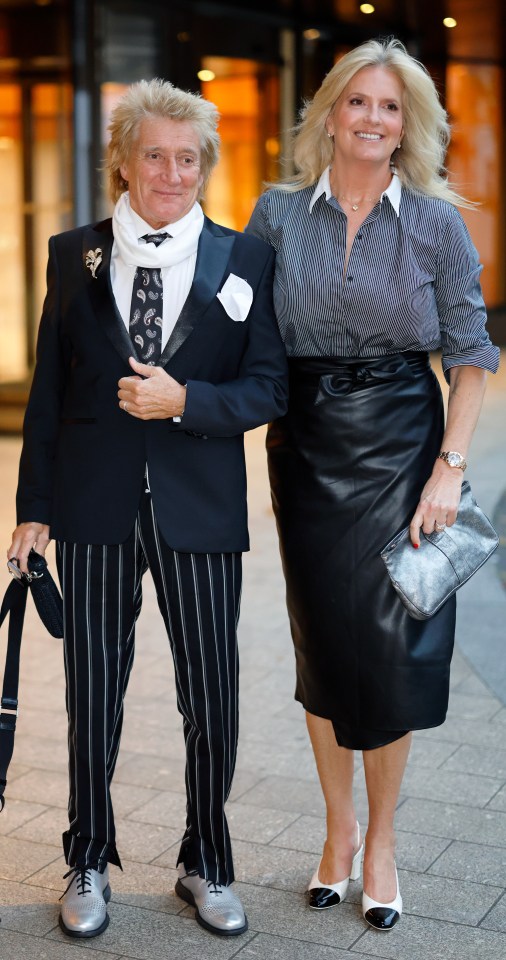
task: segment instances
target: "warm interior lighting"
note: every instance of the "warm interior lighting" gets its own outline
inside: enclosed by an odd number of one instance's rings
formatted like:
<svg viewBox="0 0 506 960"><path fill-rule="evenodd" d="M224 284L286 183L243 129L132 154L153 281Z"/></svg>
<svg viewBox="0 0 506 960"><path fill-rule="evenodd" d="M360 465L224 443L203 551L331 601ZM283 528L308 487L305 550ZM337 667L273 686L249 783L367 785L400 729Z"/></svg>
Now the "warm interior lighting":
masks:
<svg viewBox="0 0 506 960"><path fill-rule="evenodd" d="M443 22L444 26L448 28L453 28L457 26L457 22L455 18L451 17L444 17Z"/></svg>
<svg viewBox="0 0 506 960"><path fill-rule="evenodd" d="M280 146L278 138L273 137L269 137L265 142L265 148L268 155L275 158L279 155L280 150Z"/></svg>
<svg viewBox="0 0 506 960"><path fill-rule="evenodd" d="M362 3L359 8L362 13L367 14L371 14L375 12L375 8L373 4L367 3Z"/></svg>
<svg viewBox="0 0 506 960"><path fill-rule="evenodd" d="M197 74L198 78L203 82L209 82L215 79L215 74L212 70L204 69L200 69Z"/></svg>
<svg viewBox="0 0 506 960"><path fill-rule="evenodd" d="M313 41L319 39L321 35L319 30L314 28L309 28L303 31L303 37L307 40Z"/></svg>
<svg viewBox="0 0 506 960"><path fill-rule="evenodd" d="M220 160L216 167L206 190L205 213L220 223L239 231L243 230L250 217L255 200L263 190L263 182L274 182L279 176L278 164L280 149L278 134L280 126L279 107L280 99L278 66L252 60L211 56L202 58L201 67L215 73L215 80L202 84L202 95L217 106L220 114L219 130L221 139Z"/></svg>

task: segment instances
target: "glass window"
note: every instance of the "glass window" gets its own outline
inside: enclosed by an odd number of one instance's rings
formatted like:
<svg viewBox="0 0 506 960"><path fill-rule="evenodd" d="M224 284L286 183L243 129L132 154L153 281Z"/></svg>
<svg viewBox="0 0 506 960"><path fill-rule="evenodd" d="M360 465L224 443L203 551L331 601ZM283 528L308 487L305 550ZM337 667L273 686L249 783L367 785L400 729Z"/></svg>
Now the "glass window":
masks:
<svg viewBox="0 0 506 960"><path fill-rule="evenodd" d="M49 237L72 227L72 193L71 170L72 140L71 121L72 99L70 86L65 84L37 83L31 89L32 147L31 151L32 179L31 225L33 252L33 313L34 319L32 337L36 334L46 288L47 243Z"/></svg>
<svg viewBox="0 0 506 960"><path fill-rule="evenodd" d="M0 287L2 291L2 310L0 314L0 381L6 382L23 378L27 374L26 359L24 248L23 193L22 96L20 84L1 84L0 89L0 182L2 186L0 193Z"/></svg>
<svg viewBox="0 0 506 960"><path fill-rule="evenodd" d="M264 181L277 180L280 149L279 139L280 113L279 69L275 66L250 60L220 57L204 57L201 66L213 78L202 82L202 94L217 105L220 115L221 157L208 186L205 203L206 213L216 221L237 230L243 230L250 217L254 203L262 191Z"/></svg>
<svg viewBox="0 0 506 960"><path fill-rule="evenodd" d="M485 64L451 63L447 69L447 105L452 125L452 139L448 156L449 178L459 193L479 203L476 211L461 210L483 264L482 283L487 306L497 306L503 294L499 252L500 246L501 175L503 165L503 70L499 67Z"/></svg>
<svg viewBox="0 0 506 960"><path fill-rule="evenodd" d="M0 281L4 308L0 315L0 381L7 382L25 378L33 361L36 335L46 288L47 243L49 236L71 227L72 203L70 175L71 167L71 89L69 85L54 83L1 85L0 132L0 181L3 187L0 197Z"/></svg>

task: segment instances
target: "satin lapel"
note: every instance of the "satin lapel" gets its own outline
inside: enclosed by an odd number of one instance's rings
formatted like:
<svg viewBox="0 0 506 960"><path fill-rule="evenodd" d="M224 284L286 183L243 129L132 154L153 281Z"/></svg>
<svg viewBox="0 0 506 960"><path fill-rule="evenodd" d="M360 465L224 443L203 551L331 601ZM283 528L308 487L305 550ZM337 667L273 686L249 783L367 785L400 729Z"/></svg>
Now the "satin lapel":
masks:
<svg viewBox="0 0 506 960"><path fill-rule="evenodd" d="M123 321L118 311L112 290L110 271L110 263L113 239L110 221L105 221L96 228L89 227L85 229L83 237L83 269L85 270L88 292L94 309L101 326L117 351L127 364L129 357L133 356L138 359L134 346ZM87 257L93 259L97 254L97 250L101 257L101 261L95 271L95 276L90 268L86 266Z"/></svg>
<svg viewBox="0 0 506 960"><path fill-rule="evenodd" d="M189 294L169 339L161 355L160 362L163 366L172 358L193 331L203 313L217 294L230 257L235 240L234 235L222 235L212 222L206 220L199 240L194 278Z"/></svg>

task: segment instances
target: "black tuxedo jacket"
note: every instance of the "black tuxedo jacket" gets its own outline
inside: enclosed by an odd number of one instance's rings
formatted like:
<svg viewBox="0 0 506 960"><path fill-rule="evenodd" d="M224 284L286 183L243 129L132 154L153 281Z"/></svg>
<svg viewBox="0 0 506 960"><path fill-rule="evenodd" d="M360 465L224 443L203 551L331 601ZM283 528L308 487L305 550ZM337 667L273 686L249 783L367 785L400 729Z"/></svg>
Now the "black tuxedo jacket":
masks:
<svg viewBox="0 0 506 960"><path fill-rule="evenodd" d="M110 262L113 238L110 220L57 235L49 241L48 285L39 332L36 367L25 418L17 502L18 522L35 521L49 524L52 538L79 543L122 543L134 526L147 463L156 518L165 541L174 549L187 552L228 552L248 549L244 431L284 414L287 402L287 364L272 305L273 250L259 239L221 227L206 218L200 239L193 286L160 360L166 371L181 383L187 382L186 408L181 423L165 420L139 421L120 409L117 395L119 378L133 374L127 359L137 354L117 309L111 289ZM246 280L253 289L253 303L245 321L232 321L216 295L231 273ZM86 263L86 253L99 249L103 257L94 277Z"/></svg>

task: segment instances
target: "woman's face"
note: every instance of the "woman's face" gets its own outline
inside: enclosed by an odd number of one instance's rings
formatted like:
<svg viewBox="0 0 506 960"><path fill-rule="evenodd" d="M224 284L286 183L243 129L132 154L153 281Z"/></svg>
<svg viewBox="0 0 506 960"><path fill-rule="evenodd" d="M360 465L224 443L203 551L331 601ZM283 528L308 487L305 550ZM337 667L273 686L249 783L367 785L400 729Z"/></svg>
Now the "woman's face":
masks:
<svg viewBox="0 0 506 960"><path fill-rule="evenodd" d="M360 161L375 162L381 165L389 162L403 135L402 84L398 77L386 68L370 66L362 69L356 73L336 102L327 119L326 126L327 130L334 138L334 150L336 155L344 161L356 162Z"/></svg>

